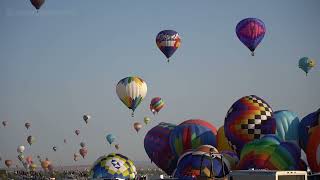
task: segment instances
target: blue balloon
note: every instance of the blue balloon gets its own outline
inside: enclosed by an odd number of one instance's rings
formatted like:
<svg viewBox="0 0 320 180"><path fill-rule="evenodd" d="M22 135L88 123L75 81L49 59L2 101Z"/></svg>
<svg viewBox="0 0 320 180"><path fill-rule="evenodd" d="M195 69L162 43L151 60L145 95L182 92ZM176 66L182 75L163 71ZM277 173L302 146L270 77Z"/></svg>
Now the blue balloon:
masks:
<svg viewBox="0 0 320 180"><path fill-rule="evenodd" d="M114 142L115 138L115 136L111 134L108 134L106 137L107 140L110 145Z"/></svg>
<svg viewBox="0 0 320 180"><path fill-rule="evenodd" d="M307 147L309 137L314 130L315 128L320 126L320 109L316 110L318 111L309 114L303 118L299 124L299 144L302 149L306 151L306 145Z"/></svg>
<svg viewBox="0 0 320 180"><path fill-rule="evenodd" d="M276 136L282 141L289 141L294 143L297 145L299 145L299 135L298 131L299 127L299 119L296 113L286 110L282 110L274 112L274 117L276 120Z"/></svg>
<svg viewBox="0 0 320 180"><path fill-rule="evenodd" d="M315 61L307 57L302 57L299 61L299 68L301 68L306 74L307 75L311 68L313 68L315 65Z"/></svg>

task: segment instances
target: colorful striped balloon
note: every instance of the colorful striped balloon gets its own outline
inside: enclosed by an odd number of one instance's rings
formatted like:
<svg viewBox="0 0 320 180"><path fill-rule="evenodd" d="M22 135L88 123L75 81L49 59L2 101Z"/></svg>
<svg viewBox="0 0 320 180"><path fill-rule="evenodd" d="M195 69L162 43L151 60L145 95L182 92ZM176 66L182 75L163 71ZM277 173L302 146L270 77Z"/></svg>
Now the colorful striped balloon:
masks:
<svg viewBox="0 0 320 180"><path fill-rule="evenodd" d="M184 179L189 179L208 178L221 178L227 175L230 170L223 159L222 155L218 153L217 149L210 145L203 145L195 150L184 153L179 159L176 170L175 169L174 176L175 178Z"/></svg>
<svg viewBox="0 0 320 180"><path fill-rule="evenodd" d="M128 108L132 110L132 116L134 116L134 112L135 110L145 97L147 93L147 86L146 82L142 79L138 77L126 77L119 81L116 87L116 92L119 98Z"/></svg>
<svg viewBox="0 0 320 180"><path fill-rule="evenodd" d="M234 103L228 111L225 120L224 126L225 134L233 150L240 154L242 147L247 143L260 138L267 134L275 134L276 129L276 125L275 120L273 116L273 112L270 106L262 99L254 95L253 95L243 97Z"/></svg>
<svg viewBox="0 0 320 180"><path fill-rule="evenodd" d="M238 166L238 170L239 169L245 170L254 168L255 169L281 170L299 170L300 166L301 156L301 151L299 147L293 143L289 142L281 142L276 135L267 135L259 139L255 140L246 144L243 148L241 152L240 161Z"/></svg>
<svg viewBox="0 0 320 180"><path fill-rule="evenodd" d="M164 106L164 100L163 102L162 98L158 97L156 97L152 99L150 105L150 110L151 110L153 114L158 113Z"/></svg>
<svg viewBox="0 0 320 180"><path fill-rule="evenodd" d="M176 127L172 132L170 136L170 146L175 155L179 156L188 151L193 150L197 148L202 145L211 145L215 147L216 147L216 137L217 131L214 125L206 121L197 119L193 119L185 121Z"/></svg>

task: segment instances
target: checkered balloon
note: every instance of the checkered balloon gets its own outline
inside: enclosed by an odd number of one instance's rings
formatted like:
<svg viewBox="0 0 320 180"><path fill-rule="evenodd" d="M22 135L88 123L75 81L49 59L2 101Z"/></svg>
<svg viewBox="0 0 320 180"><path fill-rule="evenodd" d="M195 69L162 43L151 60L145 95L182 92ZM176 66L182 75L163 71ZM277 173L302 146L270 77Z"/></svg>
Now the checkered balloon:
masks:
<svg viewBox="0 0 320 180"><path fill-rule="evenodd" d="M225 120L224 126L225 134L233 150L235 150L239 155L242 148L246 143L250 142L255 139L259 139L267 134L275 134L276 129L276 125L275 120L273 116L273 112L270 106L262 99L254 95L252 95L243 97L234 103L228 111Z"/></svg>

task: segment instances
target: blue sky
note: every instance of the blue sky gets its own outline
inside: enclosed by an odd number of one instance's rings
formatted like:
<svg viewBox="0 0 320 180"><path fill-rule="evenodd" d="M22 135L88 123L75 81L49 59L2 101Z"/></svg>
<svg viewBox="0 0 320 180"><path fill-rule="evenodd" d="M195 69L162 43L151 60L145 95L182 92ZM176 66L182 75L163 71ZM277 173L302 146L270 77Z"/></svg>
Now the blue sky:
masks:
<svg viewBox="0 0 320 180"><path fill-rule="evenodd" d="M106 144L105 135L112 132L120 145L120 152L134 160L149 161L143 147L143 139L147 131L160 122L178 123L191 118L203 119L212 122L217 128L223 124L225 115L232 103L243 96L254 94L266 100L274 110L288 109L297 113L301 118L319 108L320 76L319 67L313 68L307 78L297 65L300 56L308 56L320 61L320 37L319 10L320 2L316 0L304 1L300 0L266 1L247 0L239 1L176 1L164 0L160 1L64 0L47 0L38 14L28 1L14 0L0 0L0 7L0 58L0 120L8 120L7 128L0 127L0 154L3 159L12 159L18 162L16 148L21 144L27 147L25 154L46 156L58 164L73 165L73 153L78 152L81 140L87 143L89 152L86 159L78 161L77 164L90 164L101 155L116 150ZM136 111L135 118L131 117L130 112L121 102L116 95L115 86L120 79L136 74L147 82L148 92L146 98ZM267 31L264 39L256 51L256 56L251 57L248 49L236 38L235 27L240 20L247 17L257 17L264 21ZM158 32L165 29L174 29L181 35L182 45L167 64L164 55L156 48L155 37ZM160 96L165 100L166 106L155 118L147 107L153 96ZM144 116L151 116L152 122L137 134L132 127L133 122L138 121L142 122ZM85 112L92 114L92 118L87 126L82 120L82 116ZM36 136L36 142L30 148L26 141L28 135ZM23 126L26 121L31 122L31 128L27 131ZM80 129L80 136L75 136L74 129ZM52 151L53 144L59 148L57 152ZM69 144L62 144L65 137Z"/></svg>

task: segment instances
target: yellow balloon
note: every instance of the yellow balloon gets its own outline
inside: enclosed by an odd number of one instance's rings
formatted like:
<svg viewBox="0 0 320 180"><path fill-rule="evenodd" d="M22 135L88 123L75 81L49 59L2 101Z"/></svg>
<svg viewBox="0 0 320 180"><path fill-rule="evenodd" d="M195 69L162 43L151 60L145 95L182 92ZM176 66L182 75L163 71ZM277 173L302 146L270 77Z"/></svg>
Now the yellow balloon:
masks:
<svg viewBox="0 0 320 180"><path fill-rule="evenodd" d="M218 129L217 134L217 148L219 152L220 152L224 150L226 150L233 151L231 147L228 142L227 138L226 138L224 130L224 126L222 126Z"/></svg>

